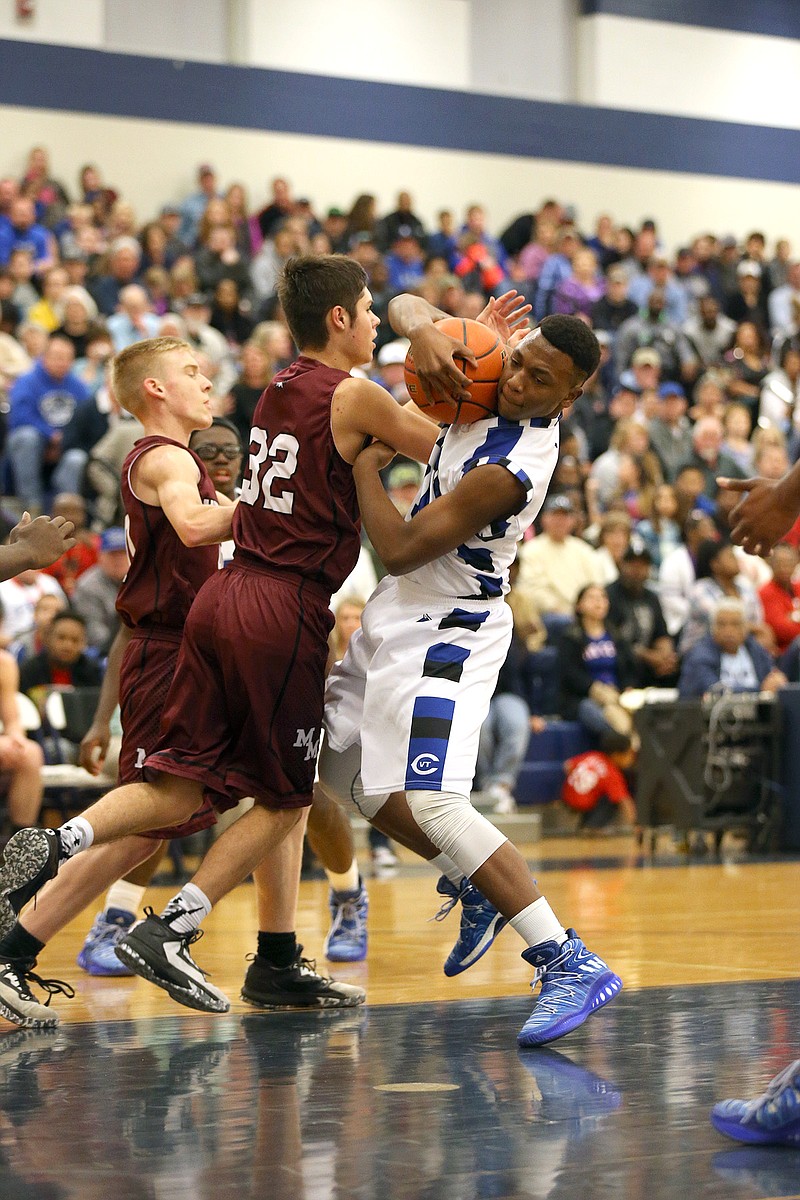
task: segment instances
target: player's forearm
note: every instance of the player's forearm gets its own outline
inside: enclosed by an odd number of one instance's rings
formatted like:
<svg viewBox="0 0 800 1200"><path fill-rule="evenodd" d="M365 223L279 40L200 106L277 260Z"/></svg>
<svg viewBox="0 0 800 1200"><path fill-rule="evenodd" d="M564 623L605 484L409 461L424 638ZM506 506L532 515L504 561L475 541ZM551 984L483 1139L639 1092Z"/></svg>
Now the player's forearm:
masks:
<svg viewBox="0 0 800 1200"><path fill-rule="evenodd" d="M0 547L0 581L8 580L27 570L38 569L48 564L37 560L34 551L27 543L19 542Z"/></svg>
<svg viewBox="0 0 800 1200"><path fill-rule="evenodd" d="M199 504L173 518L168 514L170 520L184 545L191 548L217 544L231 538L232 521L236 506L200 505Z"/></svg>
<svg viewBox="0 0 800 1200"><path fill-rule="evenodd" d="M127 626L121 624L109 651L107 664L93 721L94 725L108 725L119 701L119 682L121 665L125 650L134 632Z"/></svg>
<svg viewBox="0 0 800 1200"><path fill-rule="evenodd" d="M400 336L411 338L415 330L422 325L431 324L438 320L446 318L448 314L432 305L421 297L404 293L395 297L390 301L388 309L389 320L392 327Z"/></svg>

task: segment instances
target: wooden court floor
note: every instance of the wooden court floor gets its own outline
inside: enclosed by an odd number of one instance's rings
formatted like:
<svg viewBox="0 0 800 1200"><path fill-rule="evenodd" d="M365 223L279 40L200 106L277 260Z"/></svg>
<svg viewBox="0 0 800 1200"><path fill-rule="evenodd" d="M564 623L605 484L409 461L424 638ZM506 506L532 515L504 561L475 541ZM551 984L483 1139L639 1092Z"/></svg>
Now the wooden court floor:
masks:
<svg viewBox="0 0 800 1200"><path fill-rule="evenodd" d="M549 1049L519 1052L514 1037L533 1005L518 938L506 929L480 964L452 980L440 968L456 936L457 912L438 923L434 874L407 860L393 879L370 880L370 945L367 963L336 967L335 975L367 988L366 1008L330 1013L260 1013L237 999L248 953L255 949L256 917L252 887L244 884L211 915L194 955L232 999L231 1014L217 1018L191 1013L142 981L89 979L73 963L94 909L70 925L39 959L42 975L66 979L78 989L74 1001L55 1000L63 1025L51 1035L0 1026L0 1200L220 1198L479 1200L487 1198L550 1200L800 1196L800 1150L748 1151L714 1133L707 1112L716 1098L755 1094L787 1061L800 1056L800 921L797 902L800 861L691 862L669 854L652 862L639 856L628 840L568 841L558 839L525 848L534 873L557 913L620 973L626 988L614 1003ZM327 923L326 884L303 883L298 926L307 956L319 958ZM174 889L153 889L151 901L158 910Z"/></svg>

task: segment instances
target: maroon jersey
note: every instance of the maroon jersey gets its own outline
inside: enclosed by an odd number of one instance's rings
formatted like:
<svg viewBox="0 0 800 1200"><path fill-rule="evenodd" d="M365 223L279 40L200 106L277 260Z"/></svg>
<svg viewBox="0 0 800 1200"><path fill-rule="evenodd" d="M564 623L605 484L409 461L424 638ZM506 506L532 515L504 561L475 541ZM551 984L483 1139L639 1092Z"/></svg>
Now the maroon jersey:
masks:
<svg viewBox="0 0 800 1200"><path fill-rule="evenodd" d="M292 571L322 585L331 593L336 592L356 565L360 544L360 517L351 467L335 448L330 423L333 391L349 374L302 355L295 362L275 376L255 408L249 446L249 462L233 524L236 562L279 571Z"/></svg>
<svg viewBox="0 0 800 1200"><path fill-rule="evenodd" d="M142 454L158 445L174 445L186 450L180 443L164 436L148 436L137 441L123 464L121 489L125 513L126 539L130 565L117 597L116 606L123 622L131 628L164 627L180 631L197 592L205 581L217 570L219 563L219 546L189 548L184 545L160 507L144 503L134 493L130 478L133 465ZM204 503L217 504L216 492L203 460L189 450L200 471L198 490Z"/></svg>

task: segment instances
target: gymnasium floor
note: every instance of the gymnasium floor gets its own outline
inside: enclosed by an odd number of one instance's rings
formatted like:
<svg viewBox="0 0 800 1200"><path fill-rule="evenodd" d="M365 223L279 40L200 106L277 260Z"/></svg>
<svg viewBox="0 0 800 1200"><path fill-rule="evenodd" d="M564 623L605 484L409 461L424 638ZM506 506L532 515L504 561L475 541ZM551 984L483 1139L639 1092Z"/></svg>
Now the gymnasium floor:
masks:
<svg viewBox="0 0 800 1200"><path fill-rule="evenodd" d="M518 1052L514 1038L532 1005L518 939L507 929L480 963L456 979L446 980L440 967L456 935L457 913L440 923L429 921L437 906L432 873L408 861L392 880L370 880L370 953L367 963L337 968L336 975L367 987L367 1007L331 1013L259 1013L235 999L257 928L252 887L241 887L211 915L195 956L233 1000L231 1014L217 1018L191 1013L140 980L93 980L78 971L73 960L94 910L75 923L42 955L40 970L77 985L75 1000L55 999L63 1024L51 1034L0 1027L0 1200L229 1200L394 1200L524 1200L800 1197L800 1150L748 1150L720 1137L708 1123L708 1108L719 1097L754 1094L800 1050L800 940L796 860L692 862L666 852L652 864L621 839L586 842L558 839L526 847L533 871L557 912L618 970L627 985L619 999L550 1049ZM308 955L319 955L327 923L325 883L303 883L299 924ZM154 889L151 901L160 908L174 889Z"/></svg>

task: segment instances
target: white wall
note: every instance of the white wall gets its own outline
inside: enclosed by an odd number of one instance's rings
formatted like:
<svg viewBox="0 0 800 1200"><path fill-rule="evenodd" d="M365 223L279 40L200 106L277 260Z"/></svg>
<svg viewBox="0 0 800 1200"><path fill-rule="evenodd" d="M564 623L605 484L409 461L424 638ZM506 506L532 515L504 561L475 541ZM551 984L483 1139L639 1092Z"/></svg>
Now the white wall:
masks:
<svg viewBox="0 0 800 1200"><path fill-rule="evenodd" d="M589 230L598 214L608 209L618 221L634 224L651 214L659 220L667 247L674 247L705 229L741 235L757 224L771 237L788 236L800 251L796 186L605 167L330 139L21 109L0 106L0 174L20 174L29 146L41 142L51 149L55 174L74 190L77 170L84 161L98 161L108 182L117 186L133 202L140 220L145 221L164 200L178 200L193 187L197 164L208 159L217 165L224 185L238 179L246 184L253 207L263 202L269 179L279 174L289 177L297 195L308 194L321 210L332 204L348 206L360 191L375 191L382 209L390 208L400 187L412 190L421 218L432 221L438 209L447 203L460 212L471 201L485 202L494 229L551 195L576 205L582 226Z"/></svg>
<svg viewBox="0 0 800 1200"><path fill-rule="evenodd" d="M12 0L4 0L0 5L0 38L97 48L103 46L104 32L105 0L36 0L34 16L28 20L19 20L16 16L16 6Z"/></svg>
<svg viewBox="0 0 800 1200"><path fill-rule="evenodd" d="M467 0L346 0L337 4L327 0L264 0L239 0L238 19L245 36L238 41L242 63L269 68L380 81L462 89L469 87L469 37L470 5Z"/></svg>
<svg viewBox="0 0 800 1200"><path fill-rule="evenodd" d="M591 105L778 127L800 129L800 41L668 23L603 15L580 20L578 101Z"/></svg>

